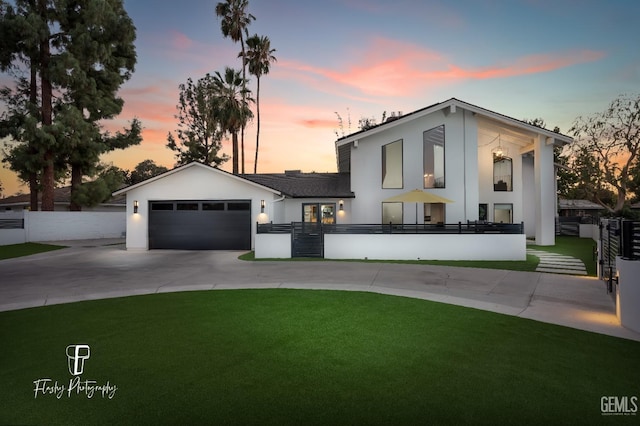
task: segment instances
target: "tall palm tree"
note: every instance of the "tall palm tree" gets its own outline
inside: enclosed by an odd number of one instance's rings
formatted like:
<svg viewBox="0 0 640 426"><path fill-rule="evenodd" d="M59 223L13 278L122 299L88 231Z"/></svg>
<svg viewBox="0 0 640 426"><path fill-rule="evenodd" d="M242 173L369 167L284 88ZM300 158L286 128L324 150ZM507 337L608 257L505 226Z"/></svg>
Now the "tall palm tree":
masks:
<svg viewBox="0 0 640 426"><path fill-rule="evenodd" d="M220 120L223 131L232 135L232 155L233 173L238 175L238 133L246 124L247 120L251 118L252 113L248 103L252 100L246 88L246 81L242 77L239 71L226 66L223 76L217 70L213 77L213 84L215 96L217 104L216 108L216 112Z"/></svg>
<svg viewBox="0 0 640 426"><path fill-rule="evenodd" d="M245 93L246 86L245 45L244 38L247 33L247 28L251 22L255 17L248 12L248 0L227 0L224 2L219 2L216 6L216 14L221 20L221 30L224 37L229 37L235 42L240 42L241 46L241 54L243 62L242 72L243 86L243 93ZM244 157L244 128L247 120L243 120L243 124L241 129L242 161L242 173L244 173L245 162Z"/></svg>
<svg viewBox="0 0 640 426"><path fill-rule="evenodd" d="M257 80L256 99L257 127L255 156L254 165L254 174L257 173L259 143L260 127L260 77L269 73L271 63L278 61L273 54L276 50L271 48L268 36L259 36L256 34L246 40L248 49L245 60L246 60L250 74L255 75Z"/></svg>

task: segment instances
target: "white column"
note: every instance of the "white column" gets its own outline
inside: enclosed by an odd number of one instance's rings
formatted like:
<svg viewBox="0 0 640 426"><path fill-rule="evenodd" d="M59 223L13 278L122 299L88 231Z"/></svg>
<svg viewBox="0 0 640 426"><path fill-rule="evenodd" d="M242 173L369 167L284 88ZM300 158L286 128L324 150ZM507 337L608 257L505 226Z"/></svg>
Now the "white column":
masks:
<svg viewBox="0 0 640 426"><path fill-rule="evenodd" d="M467 111L463 111L463 116L464 172L465 179L464 183L465 193L465 200L464 217L463 222L469 220L473 221L478 220L479 202L479 159L478 152L479 148L478 139L478 129L477 122L471 113Z"/></svg>
<svg viewBox="0 0 640 426"><path fill-rule="evenodd" d="M555 180L553 150L553 143L546 144L547 138L539 134L534 144L534 172L536 192L535 199L536 210L535 219L536 217L535 235L536 245L555 245L555 218L556 214L555 207L556 203Z"/></svg>

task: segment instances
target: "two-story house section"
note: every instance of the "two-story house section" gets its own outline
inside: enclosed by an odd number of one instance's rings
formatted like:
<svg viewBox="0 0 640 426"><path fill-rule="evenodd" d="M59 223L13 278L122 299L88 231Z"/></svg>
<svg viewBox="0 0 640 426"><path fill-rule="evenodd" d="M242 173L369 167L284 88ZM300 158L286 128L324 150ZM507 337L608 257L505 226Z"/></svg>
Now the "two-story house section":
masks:
<svg viewBox="0 0 640 426"><path fill-rule="evenodd" d="M394 117L372 128L336 140L338 172L350 173L351 191L356 195L351 201L351 223L463 223L478 221L498 223L524 223L526 235L535 238L538 245L552 245L555 240L555 219L557 210L556 181L553 152L555 147L572 142L569 137L453 98L405 115ZM450 199L452 203L432 203L420 205L417 209L402 203L388 203L383 200L413 189L420 189Z"/></svg>

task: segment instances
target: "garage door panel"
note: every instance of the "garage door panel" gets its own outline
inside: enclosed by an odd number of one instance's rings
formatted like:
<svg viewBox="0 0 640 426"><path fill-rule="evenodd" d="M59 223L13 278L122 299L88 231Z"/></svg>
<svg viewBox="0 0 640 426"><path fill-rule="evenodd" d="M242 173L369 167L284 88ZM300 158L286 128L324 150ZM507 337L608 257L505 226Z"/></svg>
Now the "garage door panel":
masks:
<svg viewBox="0 0 640 426"><path fill-rule="evenodd" d="M243 200L223 201L207 200L198 202L200 210L153 210L153 201L149 221L149 248L153 249L236 250L247 250L251 248L251 221L250 202ZM244 204L246 209L232 210L226 210L232 202L236 209L238 204ZM225 210L219 210L221 202L225 204ZM212 205L216 205L216 210L207 209ZM186 203L182 201L176 203L180 203L182 208ZM161 204L168 204L166 200Z"/></svg>

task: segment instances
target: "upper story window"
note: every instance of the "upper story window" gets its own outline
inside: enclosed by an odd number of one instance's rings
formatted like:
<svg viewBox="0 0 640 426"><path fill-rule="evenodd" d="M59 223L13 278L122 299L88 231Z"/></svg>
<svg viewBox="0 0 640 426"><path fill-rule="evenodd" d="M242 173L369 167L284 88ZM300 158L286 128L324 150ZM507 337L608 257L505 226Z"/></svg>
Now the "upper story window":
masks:
<svg viewBox="0 0 640 426"><path fill-rule="evenodd" d="M423 135L424 188L445 188L445 126L441 125L432 129L425 131Z"/></svg>
<svg viewBox="0 0 640 426"><path fill-rule="evenodd" d="M382 146L382 188L403 188L403 140L399 140Z"/></svg>
<svg viewBox="0 0 640 426"><path fill-rule="evenodd" d="M493 171L494 191L512 191L512 185L513 181L512 177L513 171L512 159L507 157L498 157L494 156Z"/></svg>

